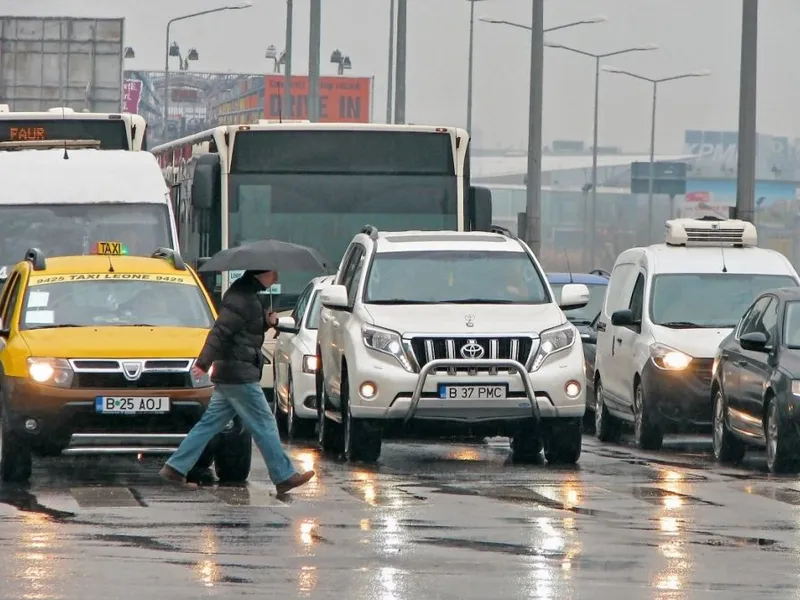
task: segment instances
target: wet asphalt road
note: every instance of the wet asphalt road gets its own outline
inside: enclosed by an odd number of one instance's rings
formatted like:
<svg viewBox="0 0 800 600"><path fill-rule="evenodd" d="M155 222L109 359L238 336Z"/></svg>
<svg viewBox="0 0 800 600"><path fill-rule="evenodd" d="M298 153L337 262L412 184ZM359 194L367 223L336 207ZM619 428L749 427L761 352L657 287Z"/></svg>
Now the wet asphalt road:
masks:
<svg viewBox="0 0 800 600"><path fill-rule="evenodd" d="M587 436L578 469L509 465L506 439L489 440L486 444L387 442L380 467L367 469L321 458L313 446L292 445L291 452L300 465L317 469L319 477L287 498L277 499L259 457L249 486L184 492L160 485L156 473L161 459L39 459L30 488L0 486L0 599L179 599L251 597L404 600L484 598L664 598L791 598L800 596L800 481L767 475L763 456L753 455L741 469L714 465L707 438L672 439L661 453L643 453L629 446L604 445Z"/></svg>

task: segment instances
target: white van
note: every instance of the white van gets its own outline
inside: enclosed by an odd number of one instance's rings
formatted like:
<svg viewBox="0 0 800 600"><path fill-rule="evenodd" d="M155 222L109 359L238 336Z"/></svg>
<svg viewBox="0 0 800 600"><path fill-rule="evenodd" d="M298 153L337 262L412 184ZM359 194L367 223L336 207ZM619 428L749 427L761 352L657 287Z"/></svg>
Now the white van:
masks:
<svg viewBox="0 0 800 600"><path fill-rule="evenodd" d="M156 248L165 247L177 250L177 234L168 189L157 161L151 153L119 150L73 149L55 149L0 152L0 286L13 265L23 259L26 251L32 247L39 248L47 256L88 254L93 243L100 241L118 241L123 243L132 255L150 256Z"/></svg>
<svg viewBox="0 0 800 600"><path fill-rule="evenodd" d="M594 379L597 401L595 414L596 436L603 441L617 441L624 421L633 423L637 445L644 449L660 449L665 433L710 430L712 420L711 381L713 358L719 342L730 333L755 297L769 289L800 285L800 277L786 258L778 252L757 247L756 227L747 222L706 217L702 219L677 219L666 222L666 243L626 250L618 256L612 272L603 309L598 321L596 360Z"/></svg>

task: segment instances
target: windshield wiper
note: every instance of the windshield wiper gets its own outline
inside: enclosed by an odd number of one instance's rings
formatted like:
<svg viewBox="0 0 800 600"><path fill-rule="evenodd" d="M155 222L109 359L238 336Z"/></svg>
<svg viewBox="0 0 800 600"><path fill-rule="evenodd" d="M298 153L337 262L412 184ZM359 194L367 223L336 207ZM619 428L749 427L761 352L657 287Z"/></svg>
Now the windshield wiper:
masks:
<svg viewBox="0 0 800 600"><path fill-rule="evenodd" d="M117 324L113 324L110 326L123 327L158 327L158 325L148 324L128 324L121 323Z"/></svg>
<svg viewBox="0 0 800 600"><path fill-rule="evenodd" d="M51 324L47 325L42 325L34 327L30 327L29 329L34 330L42 329L65 328L72 328L87 327L86 325L70 324Z"/></svg>
<svg viewBox="0 0 800 600"><path fill-rule="evenodd" d="M659 323L659 325L670 328L682 329L683 328L707 328L707 325L701 325L693 322L685 321L669 321L667 322Z"/></svg>
<svg viewBox="0 0 800 600"><path fill-rule="evenodd" d="M401 305L419 305L436 304L436 302L428 301L417 300L397 299L385 299L381 300L371 300L367 301L368 304L385 305Z"/></svg>
<svg viewBox="0 0 800 600"><path fill-rule="evenodd" d="M514 304L514 301L510 300L498 299L474 298L470 298L466 299L449 299L441 300L440 303L465 304Z"/></svg>

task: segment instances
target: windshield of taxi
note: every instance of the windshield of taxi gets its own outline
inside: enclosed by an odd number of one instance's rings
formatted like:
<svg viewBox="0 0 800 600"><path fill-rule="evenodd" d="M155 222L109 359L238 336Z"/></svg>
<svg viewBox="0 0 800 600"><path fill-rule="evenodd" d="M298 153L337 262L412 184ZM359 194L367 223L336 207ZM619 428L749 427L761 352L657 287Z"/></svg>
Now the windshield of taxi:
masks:
<svg viewBox="0 0 800 600"><path fill-rule="evenodd" d="M6 272L24 257L26 251L32 247L39 248L47 256L85 255L90 253L92 243L98 240L110 240L119 241L125 245L131 255L150 256L158 247L173 247L170 230L168 209L165 205L149 204L107 204L65 205L54 204L50 205L0 205L0 279L7 277Z"/></svg>
<svg viewBox="0 0 800 600"><path fill-rule="evenodd" d="M122 326L139 326L201 328L207 329L213 326L212 314L201 291L191 278L178 276L115 274L58 276L62 280L52 277L32 277L26 293L20 320L20 329L24 330L63 327ZM81 279L87 277L97 277L110 279ZM145 278L135 280L130 277Z"/></svg>
<svg viewBox="0 0 800 600"><path fill-rule="evenodd" d="M447 302L469 304L537 304L550 302L542 277L529 257L523 252L509 252L470 250L458 251L422 251L378 253L371 266L364 294L364 302L375 304L422 304Z"/></svg>
<svg viewBox="0 0 800 600"><path fill-rule="evenodd" d="M564 314L570 322L580 324L590 324L601 311L603 302L607 288L607 284L586 284L590 294L590 298L589 302L586 306L579 308L564 310ZM551 284L556 300L560 299L562 290L565 284Z"/></svg>
<svg viewBox="0 0 800 600"><path fill-rule="evenodd" d="M669 327L733 328L756 297L767 290L784 287L794 287L798 285L793 277L786 275L774 275L723 273L711 274L670 274L658 275L654 277L650 303L652 323Z"/></svg>

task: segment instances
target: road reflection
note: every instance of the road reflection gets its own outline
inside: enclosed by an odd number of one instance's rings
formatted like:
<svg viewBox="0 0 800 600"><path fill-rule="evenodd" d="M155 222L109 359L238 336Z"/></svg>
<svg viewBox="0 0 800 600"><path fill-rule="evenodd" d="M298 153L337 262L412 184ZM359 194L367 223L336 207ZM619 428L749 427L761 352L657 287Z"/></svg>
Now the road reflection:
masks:
<svg viewBox="0 0 800 600"><path fill-rule="evenodd" d="M53 521L49 516L35 513L21 513L21 534L18 541L18 550L13 554L15 563L14 578L23 584L23 593L20 597L26 600L54 600L64 597L60 594L57 550L59 545L58 531L60 524Z"/></svg>
<svg viewBox="0 0 800 600"><path fill-rule="evenodd" d="M216 560L218 549L218 539L216 533L212 527L204 527L200 541L200 551L203 558L196 563L193 570L198 580L206 587L213 587L222 580L222 572Z"/></svg>
<svg viewBox="0 0 800 600"><path fill-rule="evenodd" d="M662 499L662 505L658 511L659 552L665 563L650 583L655 589L654 598L658 600L679 600L686 597L686 583L691 580L692 562L685 529L686 515L685 497L692 494L691 485L684 480L683 474L677 471L661 471L661 488L668 492Z"/></svg>

